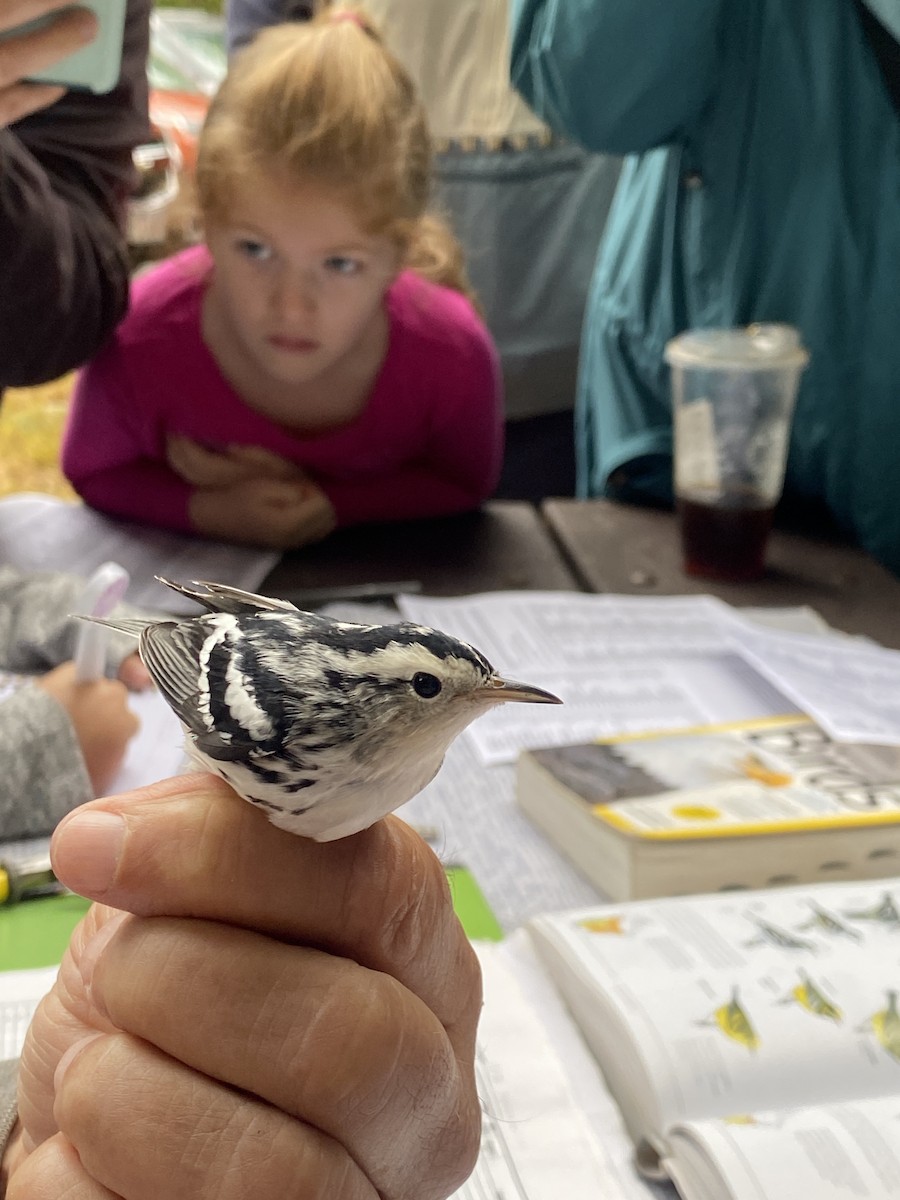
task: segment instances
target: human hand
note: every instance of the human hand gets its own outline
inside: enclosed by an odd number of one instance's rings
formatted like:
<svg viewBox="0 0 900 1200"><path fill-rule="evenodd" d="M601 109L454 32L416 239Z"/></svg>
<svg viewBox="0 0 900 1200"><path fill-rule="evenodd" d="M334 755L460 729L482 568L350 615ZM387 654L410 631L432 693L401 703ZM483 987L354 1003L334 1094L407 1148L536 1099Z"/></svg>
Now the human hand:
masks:
<svg viewBox="0 0 900 1200"><path fill-rule="evenodd" d="M237 445L230 445L223 451L215 451L184 435L170 434L166 441L166 456L168 464L180 478L197 488L212 488L229 486L250 478L262 478L292 480L304 480L308 478L302 468L261 447Z"/></svg>
<svg viewBox="0 0 900 1200"><path fill-rule="evenodd" d="M45 84L32 84L23 82L27 77L43 70L93 40L98 30L97 17L88 9L76 8L57 17L45 27L32 32L0 40L0 127L4 127L55 102L64 94L66 88ZM71 0L0 0L0 33L13 29L24 22L55 13L68 4Z"/></svg>
<svg viewBox="0 0 900 1200"><path fill-rule="evenodd" d="M20 1064L19 1127L3 1163L9 1178L7 1200L190 1198L194 1200L279 1200L288 1195L366 1200L442 1200L464 1180L477 1152L480 1113L472 1066L481 987L477 961L452 911L446 879L435 856L409 827L392 816L352 837L321 844L280 831L215 777L196 773L85 806L64 818L53 839L53 866L63 883L98 901L73 936L56 983L33 1020Z"/></svg>
<svg viewBox="0 0 900 1200"><path fill-rule="evenodd" d="M189 516L193 528L203 536L284 550L299 547L322 539L336 527L334 508L323 491L309 480L294 482L283 480L252 478L221 488L201 488L194 491L189 500Z"/></svg>
<svg viewBox="0 0 900 1200"><path fill-rule="evenodd" d="M35 681L38 686L52 697L64 708L74 729L95 794L101 795L107 790L123 761L129 740L138 730L139 722L127 705L127 691L122 682L102 678L91 682L77 682L75 663L68 662L52 670Z"/></svg>
<svg viewBox="0 0 900 1200"><path fill-rule="evenodd" d="M126 687L129 691L136 692L148 690L153 686L153 681L148 670L141 660L138 653L134 652L121 661L118 673L118 678Z"/></svg>

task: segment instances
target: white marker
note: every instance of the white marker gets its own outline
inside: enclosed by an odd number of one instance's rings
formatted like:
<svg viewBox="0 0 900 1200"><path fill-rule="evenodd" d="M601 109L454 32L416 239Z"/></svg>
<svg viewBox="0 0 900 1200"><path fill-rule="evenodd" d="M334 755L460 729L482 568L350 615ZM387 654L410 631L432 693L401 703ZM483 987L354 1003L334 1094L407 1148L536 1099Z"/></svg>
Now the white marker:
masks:
<svg viewBox="0 0 900 1200"><path fill-rule="evenodd" d="M129 583L129 573L116 562L108 562L101 565L89 579L76 605L76 611L80 614L98 617L106 617L124 595ZM107 634L104 627L86 622L80 622L75 651L76 682L83 683L94 681L104 676Z"/></svg>

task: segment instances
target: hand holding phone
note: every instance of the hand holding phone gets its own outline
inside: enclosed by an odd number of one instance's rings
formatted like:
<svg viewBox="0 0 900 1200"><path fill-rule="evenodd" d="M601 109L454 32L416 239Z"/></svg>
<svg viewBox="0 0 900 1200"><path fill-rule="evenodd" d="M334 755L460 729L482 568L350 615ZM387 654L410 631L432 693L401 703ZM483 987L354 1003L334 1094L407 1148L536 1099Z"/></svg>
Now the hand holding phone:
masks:
<svg viewBox="0 0 900 1200"><path fill-rule="evenodd" d="M120 71L126 0L84 0L76 6L69 0L0 0L0 126L8 124L57 100L65 88L75 87L97 92L107 91L114 87Z"/></svg>

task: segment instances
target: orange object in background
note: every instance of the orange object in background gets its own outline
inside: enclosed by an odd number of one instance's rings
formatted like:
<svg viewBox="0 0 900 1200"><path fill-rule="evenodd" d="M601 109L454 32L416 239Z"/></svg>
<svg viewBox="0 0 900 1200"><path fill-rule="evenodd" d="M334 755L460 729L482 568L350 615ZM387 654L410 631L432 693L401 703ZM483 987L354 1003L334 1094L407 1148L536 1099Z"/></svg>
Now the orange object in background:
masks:
<svg viewBox="0 0 900 1200"><path fill-rule="evenodd" d="M209 98L201 93L153 88L150 94L150 117L155 127L170 137L180 151L183 172L192 175L196 166L197 140L208 108Z"/></svg>
<svg viewBox="0 0 900 1200"><path fill-rule="evenodd" d="M150 84L150 116L156 137L136 149L134 157L140 181L129 207L129 242L144 260L157 258L197 239L198 226L193 183L199 134L212 96L225 73L227 64L224 18L196 9L157 8L151 15L151 40L148 73Z"/></svg>

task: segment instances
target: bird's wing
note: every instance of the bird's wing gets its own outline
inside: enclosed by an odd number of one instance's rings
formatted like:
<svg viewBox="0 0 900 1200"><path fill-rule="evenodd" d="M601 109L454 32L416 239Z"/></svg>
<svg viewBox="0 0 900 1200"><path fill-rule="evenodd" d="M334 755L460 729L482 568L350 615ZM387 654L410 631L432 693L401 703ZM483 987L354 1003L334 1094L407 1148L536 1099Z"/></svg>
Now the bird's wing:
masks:
<svg viewBox="0 0 900 1200"><path fill-rule="evenodd" d="M235 615L262 611L297 612L296 606L285 600L253 594L227 585L204 581L192 581L193 587L158 576L159 581L173 590L194 600L212 612L224 612Z"/></svg>
<svg viewBox="0 0 900 1200"><path fill-rule="evenodd" d="M139 644L142 659L164 698L192 735L196 746L211 758L223 760L246 760L267 755L281 742L286 716L277 696L264 697L256 693L245 678L242 682L230 638L240 618L215 613L181 621L159 622L146 627Z"/></svg>
<svg viewBox="0 0 900 1200"><path fill-rule="evenodd" d="M166 701L191 732L198 734L209 732L212 728L212 720L207 706L201 708L202 694L199 660L210 631L197 618L184 621L158 622L146 626L141 634L139 646L141 658Z"/></svg>

